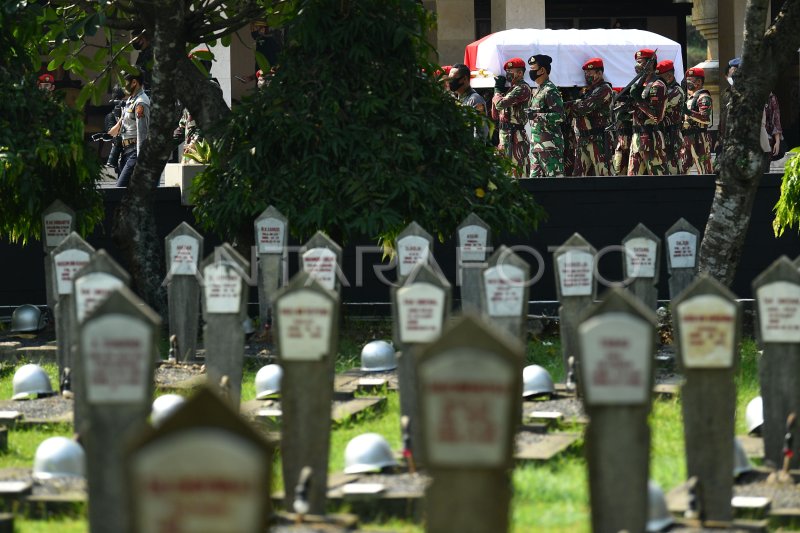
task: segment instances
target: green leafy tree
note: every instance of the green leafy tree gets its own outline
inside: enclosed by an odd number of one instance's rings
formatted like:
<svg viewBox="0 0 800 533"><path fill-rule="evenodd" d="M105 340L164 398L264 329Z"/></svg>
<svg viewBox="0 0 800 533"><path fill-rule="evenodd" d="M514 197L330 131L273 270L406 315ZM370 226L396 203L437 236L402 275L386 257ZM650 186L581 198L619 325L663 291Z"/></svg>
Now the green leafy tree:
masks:
<svg viewBox="0 0 800 533"><path fill-rule="evenodd" d="M423 35L433 21L430 14L412 0L308 0L299 2L286 30L290 38L280 65L269 86L234 109L223 135L215 140L211 166L195 181L195 213L204 226L227 237L251 235L252 219L271 203L289 218L293 232L302 239L322 228L340 242L360 236L389 238L413 219L441 237L450 234L471 210L500 231L532 231L543 213L532 197L511 177L509 164L488 145L474 138L473 131L485 119L457 103L436 78L436 66L425 60L431 50Z"/></svg>
<svg viewBox="0 0 800 533"><path fill-rule="evenodd" d="M0 235L14 242L25 242L32 238L39 238L41 231L41 212L56 199L60 199L77 211L77 230L86 235L103 216L102 198L95 188L100 172L100 164L84 144L84 133L81 114L69 107L56 95L47 94L37 89L36 77L40 64L39 56L45 45L39 22L45 10L36 3L2 0L0 5L0 84L0 196L2 203L0 210Z"/></svg>
<svg viewBox="0 0 800 533"><path fill-rule="evenodd" d="M780 237L787 228L796 228L800 227L800 158L796 155L786 162L785 171L782 181L780 197L775 207L775 218L773 222L773 227L776 237ZM800 154L800 148L795 148L789 151L795 154Z"/></svg>

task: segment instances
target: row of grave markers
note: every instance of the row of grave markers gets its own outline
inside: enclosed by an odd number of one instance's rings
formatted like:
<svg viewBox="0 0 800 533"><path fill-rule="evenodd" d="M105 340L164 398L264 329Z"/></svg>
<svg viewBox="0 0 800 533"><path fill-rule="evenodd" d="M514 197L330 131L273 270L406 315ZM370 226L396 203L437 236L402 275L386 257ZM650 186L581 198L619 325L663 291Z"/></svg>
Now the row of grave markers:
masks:
<svg viewBox="0 0 800 533"><path fill-rule="evenodd" d="M493 517L493 528L507 524L510 452L519 415L519 388L523 353L519 340L500 322L493 327L468 316L446 328L444 324L450 306L449 285L428 264L414 266L395 293L395 335L407 362L399 371L416 384L401 396L413 396L418 405L407 409L419 420L415 439L420 460L435 476L430 491L429 531L441 531L437 519L452 526L453 511L440 518L434 510L449 508L436 502L461 502L467 511L481 510L480 516ZM112 294L102 303L101 288L78 291L79 281L97 272L110 275L115 265L106 254L83 248L74 233L54 251L56 280L67 286L70 275L74 289L61 296L82 293L97 306L85 311L82 323L74 299L57 302L66 317L74 308L78 333L67 346L77 344L77 361L66 360L75 373L76 393L86 404L85 441L90 457L90 521L108 525L108 532L125 529L108 513L133 495L106 489L122 476L120 435L145 421L152 392L152 366L157 353L155 338L159 319L125 288L127 277L116 271L120 284L106 290ZM653 379L654 319L651 309L615 289L576 323L581 388L590 416L587 439L594 530L641 530L646 519L646 490L649 432L647 425ZM700 479L699 503L708 521L731 520L733 426L735 399L734 370L737 363L741 312L733 295L710 278L700 278L673 302L679 362L686 378L683 397L688 475ZM313 510L324 509L333 368L336 346L338 295L308 274L300 274L273 300L279 350L285 369L283 434L284 476L289 487L304 466L312 465L315 473L309 498ZM800 276L795 265L783 257L754 281L764 358L761 374L765 416L764 432L766 460L780 465L786 417L800 408L797 386L800 333ZM223 337L230 324L214 324L214 311L240 318L245 262L226 246L204 263L206 335ZM480 485L463 481L484 475L484 487L493 487L499 503L488 510L475 493ZM510 295L507 286L502 297L478 296L505 310L491 320L511 318L509 302L528 301ZM523 266L500 260L504 279L528 278ZM146 485L155 495L180 490L166 483ZM172 456L165 447L161 462L149 463L153 474ZM238 359L241 373L241 351L231 350L229 338L227 359ZM238 392L222 387L232 405L238 404ZM576 263L577 279L585 265L571 256L563 262ZM464 520L481 520L471 512L463 512ZM231 388L236 379L220 371ZM622 487L620 472L630 473ZM514 256L502 247L495 254ZM612 457L622 458L625 464L616 464ZM239 307L230 303L239 294ZM486 301L479 308L492 308ZM491 285L492 276L482 278Z"/></svg>

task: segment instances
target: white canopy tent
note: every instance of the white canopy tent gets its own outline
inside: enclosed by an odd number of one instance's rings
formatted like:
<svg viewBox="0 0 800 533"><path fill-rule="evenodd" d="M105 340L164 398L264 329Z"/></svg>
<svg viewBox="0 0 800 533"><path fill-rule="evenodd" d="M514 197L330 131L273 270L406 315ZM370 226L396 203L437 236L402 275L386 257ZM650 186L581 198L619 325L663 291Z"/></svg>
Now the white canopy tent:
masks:
<svg viewBox="0 0 800 533"><path fill-rule="evenodd" d="M521 57L525 62L533 54L545 54L553 57L551 80L559 87L585 86L582 67L585 61L593 57L603 58L605 78L615 87L623 87L634 77L635 51L645 48L657 50L658 61L670 60L674 62L676 79L681 82L684 72L680 44L656 33L633 29L552 30L548 29L511 29L491 34L466 46L465 61L472 71L482 69L489 72L489 76L503 73L502 67L505 61L513 57ZM526 82L529 80L526 69Z"/></svg>

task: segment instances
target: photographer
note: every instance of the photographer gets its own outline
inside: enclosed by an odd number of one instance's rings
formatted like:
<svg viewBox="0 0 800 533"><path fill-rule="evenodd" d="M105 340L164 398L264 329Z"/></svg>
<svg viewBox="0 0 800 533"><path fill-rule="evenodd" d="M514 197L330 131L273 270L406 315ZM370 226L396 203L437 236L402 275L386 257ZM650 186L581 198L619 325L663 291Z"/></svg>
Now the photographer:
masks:
<svg viewBox="0 0 800 533"><path fill-rule="evenodd" d="M112 97L110 103L114 104L114 108L104 117L104 131L108 134L121 117L124 104L124 93L122 89L119 85L115 85L112 90ZM106 166L114 169L117 176L120 171L120 158L122 151L121 137L114 137L111 143L111 149L105 165Z"/></svg>

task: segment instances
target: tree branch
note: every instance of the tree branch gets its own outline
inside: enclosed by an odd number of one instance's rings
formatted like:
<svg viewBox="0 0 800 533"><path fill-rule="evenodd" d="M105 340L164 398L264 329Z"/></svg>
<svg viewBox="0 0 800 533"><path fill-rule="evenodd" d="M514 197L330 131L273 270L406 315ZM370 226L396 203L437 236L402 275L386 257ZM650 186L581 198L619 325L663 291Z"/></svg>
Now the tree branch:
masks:
<svg viewBox="0 0 800 533"><path fill-rule="evenodd" d="M219 20L215 22L207 24L198 25L187 25L187 40L194 42L207 42L221 37L237 31L250 21L263 14L263 9L257 6L251 6L245 10L239 12L233 17Z"/></svg>

